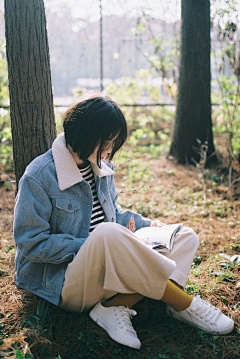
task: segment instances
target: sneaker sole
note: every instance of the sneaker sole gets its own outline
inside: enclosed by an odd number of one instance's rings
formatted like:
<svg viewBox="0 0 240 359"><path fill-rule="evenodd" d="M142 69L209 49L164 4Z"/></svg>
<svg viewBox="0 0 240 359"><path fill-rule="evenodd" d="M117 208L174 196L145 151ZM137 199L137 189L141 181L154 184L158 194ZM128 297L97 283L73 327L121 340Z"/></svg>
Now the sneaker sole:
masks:
<svg viewBox="0 0 240 359"><path fill-rule="evenodd" d="M123 345L136 349L140 349L141 345L141 343L135 346L131 345L131 343L124 342L122 339L122 337L117 336L119 335L115 335L112 333L112 329L108 326L106 322L101 319L103 318L98 317L98 315L93 312L90 312L89 315L94 322L96 323L105 330L112 339L117 342Z"/></svg>
<svg viewBox="0 0 240 359"><path fill-rule="evenodd" d="M212 331L205 329L204 329L196 324L192 323L187 320L186 320L183 318L179 317L167 309L166 310L167 315L171 317L189 325L193 327L195 327L207 333L214 335L224 335L228 334L232 331L234 327L234 322L231 327L224 329L226 330L220 331Z"/></svg>

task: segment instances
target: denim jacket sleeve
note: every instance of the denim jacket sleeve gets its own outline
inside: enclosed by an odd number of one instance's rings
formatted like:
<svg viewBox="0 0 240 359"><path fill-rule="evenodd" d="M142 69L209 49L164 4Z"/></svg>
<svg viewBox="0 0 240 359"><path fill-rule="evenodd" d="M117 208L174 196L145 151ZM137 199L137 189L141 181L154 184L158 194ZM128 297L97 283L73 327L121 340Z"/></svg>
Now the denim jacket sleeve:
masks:
<svg viewBox="0 0 240 359"><path fill-rule="evenodd" d="M134 216L135 226L136 226L136 230L141 228L150 226L151 222L151 220L146 218L135 212L129 210L125 210L123 211L120 206L116 203L118 197L118 193L115 187L114 179L112 175L111 186L111 192L113 204L115 209L116 217L116 222L126 227L132 215ZM111 162L110 166L112 170L113 168L113 164Z"/></svg>
<svg viewBox="0 0 240 359"><path fill-rule="evenodd" d="M70 262L74 257L85 240L85 238L76 238L71 235L61 233L57 234L51 233L49 223L52 211L52 205L49 197L42 185L37 179L30 176L23 176L19 184L19 189L16 201L14 220L14 235L16 243L23 256L30 261L41 263L43 262L56 264L64 262Z"/></svg>

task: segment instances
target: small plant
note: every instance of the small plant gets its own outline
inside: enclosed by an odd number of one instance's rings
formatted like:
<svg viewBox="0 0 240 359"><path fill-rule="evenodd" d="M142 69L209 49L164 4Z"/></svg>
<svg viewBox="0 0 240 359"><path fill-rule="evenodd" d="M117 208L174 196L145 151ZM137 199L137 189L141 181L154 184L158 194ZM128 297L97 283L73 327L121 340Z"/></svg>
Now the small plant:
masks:
<svg viewBox="0 0 240 359"><path fill-rule="evenodd" d="M193 263L196 265L200 265L202 261L202 258L201 257L197 255L197 256L194 257Z"/></svg>
<svg viewBox="0 0 240 359"><path fill-rule="evenodd" d="M42 326L47 314L48 310L48 305L45 301L40 299L38 302L37 307L37 311L35 315L34 313L27 317L23 324L23 327L28 328L30 327L39 328Z"/></svg>
<svg viewBox="0 0 240 359"><path fill-rule="evenodd" d="M18 349L17 349L15 354L17 359L32 359L33 357L28 353L25 354L25 355Z"/></svg>
<svg viewBox="0 0 240 359"><path fill-rule="evenodd" d="M236 255L230 256L224 253L220 253L219 255L223 260L220 261L220 264L223 268L232 270L236 268L240 268L240 255Z"/></svg>
<svg viewBox="0 0 240 359"><path fill-rule="evenodd" d="M207 142L203 143L198 139L196 139L196 140L198 144L198 148L194 148L195 152L199 154L199 162L198 162L193 158L191 159L195 164L198 170L198 172L199 178L203 188L203 200L206 201L207 192L206 181L205 176L206 178L206 171L205 167L208 157L207 159L208 144Z"/></svg>

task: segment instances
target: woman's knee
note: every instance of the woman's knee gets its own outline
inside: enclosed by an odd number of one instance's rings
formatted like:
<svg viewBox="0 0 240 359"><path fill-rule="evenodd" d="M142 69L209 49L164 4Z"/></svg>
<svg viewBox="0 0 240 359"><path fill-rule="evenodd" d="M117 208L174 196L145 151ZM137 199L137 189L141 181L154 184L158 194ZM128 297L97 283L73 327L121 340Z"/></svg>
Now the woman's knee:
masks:
<svg viewBox="0 0 240 359"><path fill-rule="evenodd" d="M184 226L182 229L184 230L186 236L188 236L189 245L190 245L195 248L198 248L199 244L199 239L197 235L193 229L189 227Z"/></svg>
<svg viewBox="0 0 240 359"><path fill-rule="evenodd" d="M199 239L196 233L193 229L189 227L185 227L189 236L191 239L192 246L193 245L198 247L199 245Z"/></svg>
<svg viewBox="0 0 240 359"><path fill-rule="evenodd" d="M119 231L121 227L119 224L110 222L104 222L100 224L99 224L92 233L93 233L98 236L105 237L111 236L115 233Z"/></svg>
<svg viewBox="0 0 240 359"><path fill-rule="evenodd" d="M116 238L119 237L119 233L121 232L121 228L122 226L118 224L109 222L105 222L100 224L99 224L89 236L89 240L94 241L96 241L99 245L107 242L110 243L112 242L117 243Z"/></svg>

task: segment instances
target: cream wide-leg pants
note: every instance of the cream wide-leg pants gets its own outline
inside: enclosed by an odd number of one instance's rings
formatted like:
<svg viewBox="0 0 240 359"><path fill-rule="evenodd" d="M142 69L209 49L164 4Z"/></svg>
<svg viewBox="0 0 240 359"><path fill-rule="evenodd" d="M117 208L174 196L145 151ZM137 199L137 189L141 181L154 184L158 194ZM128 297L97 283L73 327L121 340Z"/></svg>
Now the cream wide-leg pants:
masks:
<svg viewBox="0 0 240 359"><path fill-rule="evenodd" d="M118 293L123 293L127 294L138 293L142 295L153 299L160 300L163 296L168 279L172 279L180 285L185 287L193 259L199 244L198 238L193 230L187 227L182 227L175 237L173 248L170 254L164 255L157 252L149 248L137 239L132 232L119 224L106 222L99 225L89 236L81 247L74 259L68 266L66 272L59 306L64 309L77 312L82 312L90 310L98 301L109 298Z"/></svg>

